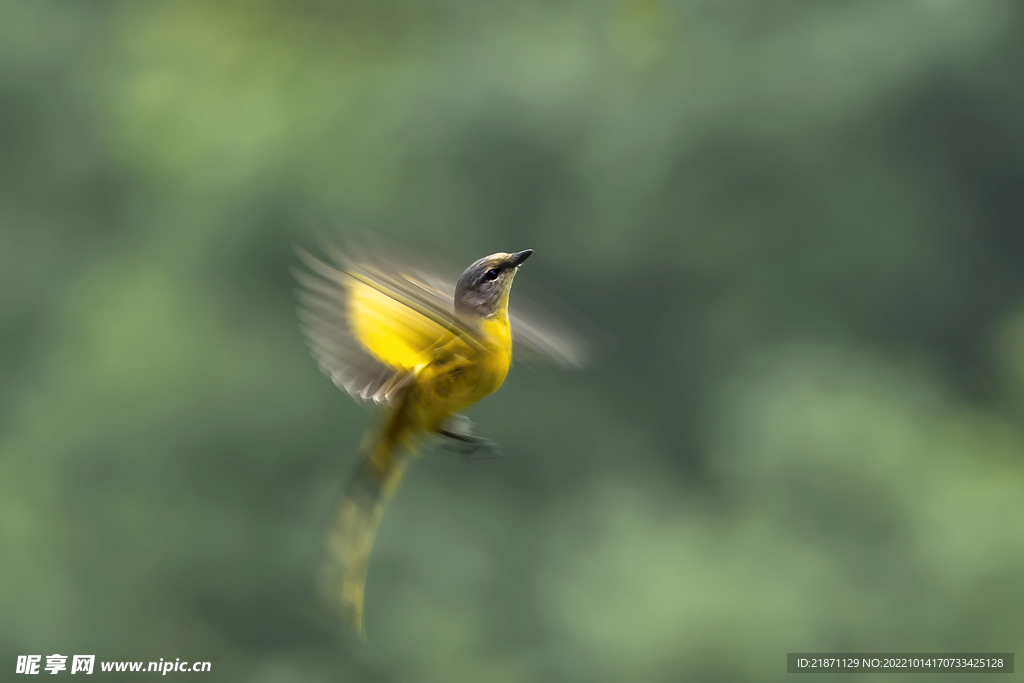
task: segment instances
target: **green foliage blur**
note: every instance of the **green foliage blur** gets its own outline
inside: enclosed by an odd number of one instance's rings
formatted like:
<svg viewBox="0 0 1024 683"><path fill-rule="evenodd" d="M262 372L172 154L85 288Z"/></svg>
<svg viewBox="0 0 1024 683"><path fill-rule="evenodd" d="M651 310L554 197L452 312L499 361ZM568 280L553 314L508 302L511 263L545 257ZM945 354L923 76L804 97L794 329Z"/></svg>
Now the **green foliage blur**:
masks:
<svg viewBox="0 0 1024 683"><path fill-rule="evenodd" d="M164 2L23 0L0 3L0 678L10 680L18 654L95 654L98 660L210 660L205 680L255 683L784 680L786 652L1024 652L1024 6L1012 0L457 2L453 0ZM459 267L491 252L535 248L515 291L542 285L615 337L596 366L580 373L515 366L503 388L471 412L479 433L498 442L507 458L497 469L467 468L436 452L416 464L385 516L369 572L366 645L347 638L305 599L321 530L355 457L368 416L316 369L296 327L292 290L293 242L314 249L316 230L351 222Z"/></svg>

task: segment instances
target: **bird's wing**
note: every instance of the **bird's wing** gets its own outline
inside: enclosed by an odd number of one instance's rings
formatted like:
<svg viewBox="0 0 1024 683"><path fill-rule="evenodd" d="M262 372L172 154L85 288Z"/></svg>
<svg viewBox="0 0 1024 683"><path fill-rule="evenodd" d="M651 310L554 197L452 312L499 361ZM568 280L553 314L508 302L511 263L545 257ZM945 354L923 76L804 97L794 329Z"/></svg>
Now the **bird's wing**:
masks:
<svg viewBox="0 0 1024 683"><path fill-rule="evenodd" d="M355 398L390 403L411 378L415 369L432 360L431 352L437 342L453 332L473 347L484 344L473 322L459 318L454 311L455 274L453 270L376 238L372 246L349 245L345 253L326 242L322 245L333 266L298 248L298 253L308 270L294 272L299 284L299 314L306 339L323 372ZM514 292L509 314L512 328L514 360L527 363L551 363L565 367L582 367L590 361L592 346L588 339L601 337L601 333L563 305L556 316L520 294ZM587 336L576 330L588 330Z"/></svg>
<svg viewBox="0 0 1024 683"><path fill-rule="evenodd" d="M593 353L591 344L578 329L591 326L580 319L574 326L564 321L567 317L580 317L567 311L560 320L525 297L512 294L509 314L513 337L513 355L515 360L531 363L551 363L563 367L584 367L590 362ZM600 334L594 330L592 337Z"/></svg>
<svg viewBox="0 0 1024 683"><path fill-rule="evenodd" d="M326 247L337 268L297 248L298 253L308 270L295 270L298 283L299 315L308 344L322 370L353 397L378 403L389 402L406 386L417 368L431 360L430 349L452 330L474 345L481 343L474 328L455 317L451 297L413 269L403 268L372 253L353 249L351 255Z"/></svg>
<svg viewBox="0 0 1024 683"><path fill-rule="evenodd" d="M571 308L535 287L526 287L534 290L544 306L518 291L512 293L509 314L513 335L513 354L516 361L532 364L552 364L564 367L584 367L592 361L596 349L611 345L608 335ZM416 302L416 307L426 306L434 312L431 316L446 317L472 341L475 329L471 324L456 319L453 310L455 287L458 275L454 269L386 241L375 235L365 235L364 239L373 241L370 245L359 247L350 245L349 251L356 256L349 258L327 244L324 248L336 260L356 261L390 289L397 289Z"/></svg>

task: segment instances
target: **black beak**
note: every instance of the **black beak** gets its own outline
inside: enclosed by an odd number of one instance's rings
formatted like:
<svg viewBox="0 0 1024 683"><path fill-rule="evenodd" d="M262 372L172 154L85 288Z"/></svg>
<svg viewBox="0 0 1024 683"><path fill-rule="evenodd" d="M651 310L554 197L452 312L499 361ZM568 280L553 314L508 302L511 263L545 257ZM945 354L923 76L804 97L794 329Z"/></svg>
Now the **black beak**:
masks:
<svg viewBox="0 0 1024 683"><path fill-rule="evenodd" d="M527 249L514 254L510 265L513 267L517 267L520 265L533 253L533 249Z"/></svg>

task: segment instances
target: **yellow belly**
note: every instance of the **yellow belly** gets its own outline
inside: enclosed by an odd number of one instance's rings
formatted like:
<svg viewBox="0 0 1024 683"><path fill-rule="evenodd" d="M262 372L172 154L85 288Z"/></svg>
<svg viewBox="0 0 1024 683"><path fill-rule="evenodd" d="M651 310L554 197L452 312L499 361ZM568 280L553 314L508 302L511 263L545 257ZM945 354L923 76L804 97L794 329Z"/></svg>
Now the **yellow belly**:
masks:
<svg viewBox="0 0 1024 683"><path fill-rule="evenodd" d="M433 431L441 427L450 415L462 411L499 388L504 381L511 363L511 332L507 317L503 320L486 320L481 322L481 331L487 342L483 349L470 345L460 338L454 338L437 351L433 360L418 372L414 390L416 396L410 403L415 414L412 421L416 428Z"/></svg>

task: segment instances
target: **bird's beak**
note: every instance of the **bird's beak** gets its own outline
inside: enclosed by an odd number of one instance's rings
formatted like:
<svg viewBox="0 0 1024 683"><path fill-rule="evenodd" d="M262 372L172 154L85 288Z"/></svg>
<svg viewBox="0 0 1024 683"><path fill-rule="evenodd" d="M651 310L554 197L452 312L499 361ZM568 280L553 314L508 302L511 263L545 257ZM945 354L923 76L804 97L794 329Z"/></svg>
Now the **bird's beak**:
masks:
<svg viewBox="0 0 1024 683"><path fill-rule="evenodd" d="M518 267L533 253L533 249L527 249L514 254L511 263L511 267Z"/></svg>

